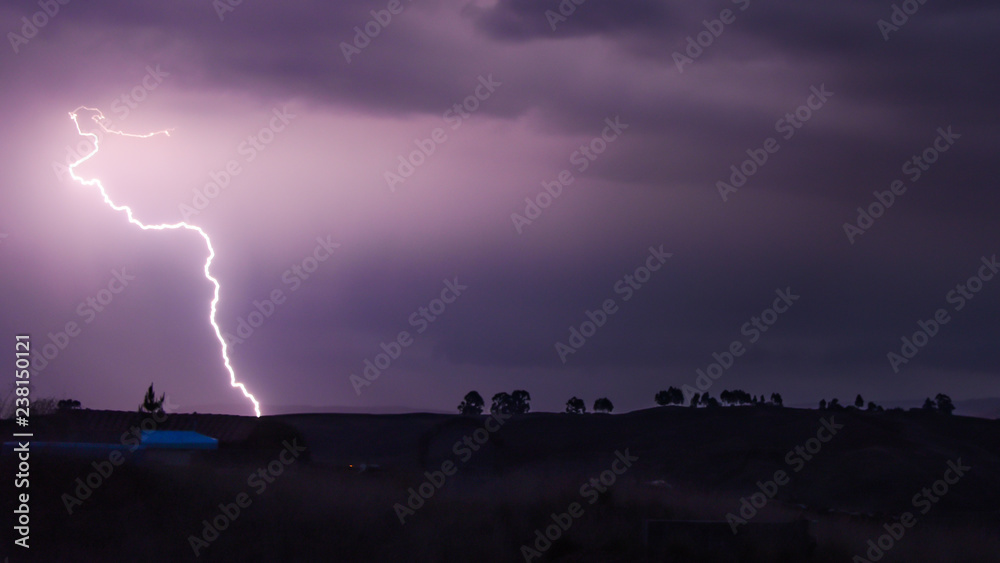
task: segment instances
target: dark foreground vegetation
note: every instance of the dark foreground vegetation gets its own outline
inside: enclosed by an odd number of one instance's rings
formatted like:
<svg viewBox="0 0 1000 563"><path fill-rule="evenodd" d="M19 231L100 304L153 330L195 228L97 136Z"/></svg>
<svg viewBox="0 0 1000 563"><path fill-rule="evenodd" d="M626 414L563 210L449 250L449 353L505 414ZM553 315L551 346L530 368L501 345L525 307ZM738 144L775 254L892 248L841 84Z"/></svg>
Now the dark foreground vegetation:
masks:
<svg viewBox="0 0 1000 563"><path fill-rule="evenodd" d="M494 417L449 415L300 415L256 418L171 414L160 429L193 429L220 437L220 448L177 459L131 452L81 500L76 489L93 473L107 469L108 452L34 450L31 456L31 550L0 546L11 561L463 561L858 561L889 528L903 531L878 561L1000 562L1000 422L929 412L818 411L770 407L703 409L665 407L619 415L523 414ZM32 420L45 440L113 442L144 414L73 410ZM796 537L765 542L769 524L802 522L814 544L806 551ZM969 468L932 501L920 492L940 480L955 461ZM15 498L3 495L4 530L12 530ZM17 472L10 447L4 449L0 471L8 477ZM909 528L891 528L908 511L916 521ZM0 429L8 437L14 430L6 420Z"/></svg>

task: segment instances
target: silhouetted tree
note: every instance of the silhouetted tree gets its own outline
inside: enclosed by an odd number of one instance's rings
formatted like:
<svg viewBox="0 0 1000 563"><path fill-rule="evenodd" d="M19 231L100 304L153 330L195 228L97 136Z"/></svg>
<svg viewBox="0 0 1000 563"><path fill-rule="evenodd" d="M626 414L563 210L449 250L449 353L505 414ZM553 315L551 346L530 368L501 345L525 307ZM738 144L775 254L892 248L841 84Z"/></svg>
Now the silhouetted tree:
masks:
<svg viewBox="0 0 1000 563"><path fill-rule="evenodd" d="M611 401L608 398L605 397L595 400L593 411L598 412L608 413L612 412L614 407Z"/></svg>
<svg viewBox="0 0 1000 563"><path fill-rule="evenodd" d="M720 403L716 398L712 397L706 391L701 398L700 403L706 407L711 408L719 407Z"/></svg>
<svg viewBox="0 0 1000 563"><path fill-rule="evenodd" d="M937 409L945 414L950 415L955 409L954 405L951 398L947 395L940 393L938 393L935 398Z"/></svg>
<svg viewBox="0 0 1000 563"><path fill-rule="evenodd" d="M45 416L51 414L56 413L58 409L58 403L55 398L47 397L39 397L30 401L30 410L32 415L41 416ZM15 401L9 404L17 405L16 398ZM11 397L16 397L16 395L12 393Z"/></svg>
<svg viewBox="0 0 1000 563"><path fill-rule="evenodd" d="M139 412L156 413L162 413L163 409L162 406L165 400L165 394L161 394L158 400L155 395L153 384L151 383L144 397L143 403L139 406Z"/></svg>
<svg viewBox="0 0 1000 563"><path fill-rule="evenodd" d="M825 399L821 399L819 403L819 409L822 410L826 410L827 408L827 402Z"/></svg>
<svg viewBox="0 0 1000 563"><path fill-rule="evenodd" d="M926 398L924 404L922 405L922 409L926 411L931 411L935 410L936 406L934 402L929 398Z"/></svg>
<svg viewBox="0 0 1000 563"><path fill-rule="evenodd" d="M783 401L782 396L778 393L772 393L771 396L771 402L775 405L779 407L783 407Z"/></svg>
<svg viewBox="0 0 1000 563"><path fill-rule="evenodd" d="M491 410L492 413L497 413L510 414L514 412L513 406L513 399L511 395L505 392L501 392L496 394L492 397Z"/></svg>
<svg viewBox="0 0 1000 563"><path fill-rule="evenodd" d="M831 410L842 410L843 408L841 404L839 403L839 399L837 398L833 398L828 404L828 409Z"/></svg>
<svg viewBox="0 0 1000 563"><path fill-rule="evenodd" d="M73 409L80 408L81 404L78 400L67 399L58 401L57 407L60 412L67 412Z"/></svg>
<svg viewBox="0 0 1000 563"><path fill-rule="evenodd" d="M690 399L689 407L696 407L699 405L700 401L700 394L698 393L694 393Z"/></svg>
<svg viewBox="0 0 1000 563"><path fill-rule="evenodd" d="M684 402L684 397L681 389L672 386L667 390L658 392L655 397L655 400L658 405L663 406L674 404L682 405Z"/></svg>
<svg viewBox="0 0 1000 563"><path fill-rule="evenodd" d="M744 391L739 389L730 391L725 390L720 394L720 398L724 404L733 404L737 405L748 404L753 404L755 401L755 397Z"/></svg>
<svg viewBox="0 0 1000 563"><path fill-rule="evenodd" d="M680 405L684 405L684 396L683 391L679 388L671 386L667 391L670 397L672 404Z"/></svg>
<svg viewBox="0 0 1000 563"><path fill-rule="evenodd" d="M878 412L880 412L884 410L883 408L872 401L869 401L867 405L867 411Z"/></svg>
<svg viewBox="0 0 1000 563"><path fill-rule="evenodd" d="M863 398L861 394L857 394L854 404L855 407L859 408L859 409L863 407L865 403Z"/></svg>
<svg viewBox="0 0 1000 563"><path fill-rule="evenodd" d="M530 410L530 402L531 398L529 393L524 390L514 390L511 396L512 402L512 409L515 414L527 414Z"/></svg>
<svg viewBox="0 0 1000 563"><path fill-rule="evenodd" d="M459 412L464 415L478 415L482 414L485 403L481 395L476 391L470 391L464 398L458 407Z"/></svg>
<svg viewBox="0 0 1000 563"><path fill-rule="evenodd" d="M566 412L573 414L582 414L586 412L585 404L583 400L574 396L566 402Z"/></svg>

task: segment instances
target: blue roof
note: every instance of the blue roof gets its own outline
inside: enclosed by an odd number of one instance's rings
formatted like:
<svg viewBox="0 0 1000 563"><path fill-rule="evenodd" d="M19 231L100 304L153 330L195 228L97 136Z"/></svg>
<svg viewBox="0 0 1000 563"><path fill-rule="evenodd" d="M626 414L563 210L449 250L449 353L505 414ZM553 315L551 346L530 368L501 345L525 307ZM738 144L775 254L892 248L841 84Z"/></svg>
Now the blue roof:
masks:
<svg viewBox="0 0 1000 563"><path fill-rule="evenodd" d="M184 449L218 449L218 440L209 436L193 431L154 430L152 431L142 431L141 441L141 445L151 448Z"/></svg>

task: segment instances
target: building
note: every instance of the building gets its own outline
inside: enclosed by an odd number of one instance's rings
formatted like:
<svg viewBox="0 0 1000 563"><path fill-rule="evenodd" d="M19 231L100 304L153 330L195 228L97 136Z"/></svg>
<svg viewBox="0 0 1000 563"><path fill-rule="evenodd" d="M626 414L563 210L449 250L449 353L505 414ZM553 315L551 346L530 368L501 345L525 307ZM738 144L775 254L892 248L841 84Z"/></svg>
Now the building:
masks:
<svg viewBox="0 0 1000 563"><path fill-rule="evenodd" d="M186 465L190 464L194 452L213 450L218 450L218 439L193 431L169 430L143 430L141 434L141 442L140 449L142 462L175 465Z"/></svg>

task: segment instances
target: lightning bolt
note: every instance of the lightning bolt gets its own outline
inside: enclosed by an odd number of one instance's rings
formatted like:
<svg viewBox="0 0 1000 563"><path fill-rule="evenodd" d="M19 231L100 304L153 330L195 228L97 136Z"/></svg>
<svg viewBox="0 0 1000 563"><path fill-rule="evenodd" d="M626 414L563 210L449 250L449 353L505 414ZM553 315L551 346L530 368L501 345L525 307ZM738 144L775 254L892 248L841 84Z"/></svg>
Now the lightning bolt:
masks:
<svg viewBox="0 0 1000 563"><path fill-rule="evenodd" d="M82 106L69 113L79 134L92 139L94 150L67 167L72 179L85 186L96 187L107 205L115 211L124 212L129 222L144 230L170 230L183 229L197 232L204 239L208 252L208 256L204 266L204 276L214 285L214 295L211 302L209 320L220 343L223 362L230 376L231 386L237 388L252 402L256 416L261 417L260 404L242 383L238 382L228 354L228 346L216 321L216 316L221 286L218 280L211 275L210 267L215 256L215 251L208 234L200 227L183 222L164 224L148 225L136 219L131 208L125 205L117 205L112 201L100 180L96 178L88 180L75 174L75 168L98 153L99 139L98 134L82 131L77 114L82 110L94 112L92 119L104 132L126 137L146 138L161 134L169 136L169 130L159 131L142 135L130 134L111 129L105 125L106 119L100 110Z"/></svg>

